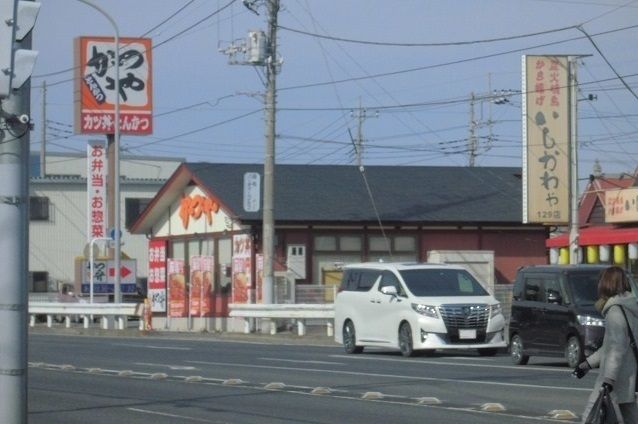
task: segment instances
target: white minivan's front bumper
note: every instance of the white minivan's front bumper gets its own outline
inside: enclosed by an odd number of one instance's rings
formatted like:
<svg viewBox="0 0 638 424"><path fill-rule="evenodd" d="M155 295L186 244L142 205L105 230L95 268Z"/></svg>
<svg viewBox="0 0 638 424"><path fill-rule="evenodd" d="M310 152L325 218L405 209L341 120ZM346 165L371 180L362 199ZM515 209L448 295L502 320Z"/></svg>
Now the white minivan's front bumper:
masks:
<svg viewBox="0 0 638 424"><path fill-rule="evenodd" d="M458 328L448 329L441 318L432 318L419 316L416 323L412 327L414 332L413 337L413 348L418 350L423 349L472 349L495 348L503 348L507 347L505 335L505 321L502 314L497 314L489 319L486 329L464 328Z"/></svg>

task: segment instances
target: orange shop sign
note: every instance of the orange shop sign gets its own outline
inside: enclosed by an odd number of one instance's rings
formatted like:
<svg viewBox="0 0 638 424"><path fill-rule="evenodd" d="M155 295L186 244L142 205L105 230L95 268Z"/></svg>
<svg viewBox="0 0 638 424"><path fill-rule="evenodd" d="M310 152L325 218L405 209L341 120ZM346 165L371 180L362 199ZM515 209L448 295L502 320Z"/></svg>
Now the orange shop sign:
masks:
<svg viewBox="0 0 638 424"><path fill-rule="evenodd" d="M211 198L200 195L195 195L191 196L184 196L180 201L179 215L182 221L183 227L187 229L191 218L198 221L203 215L206 217L208 225L212 225L213 221L213 214L218 212L220 208L219 204Z"/></svg>
<svg viewBox="0 0 638 424"><path fill-rule="evenodd" d="M119 67L114 66L116 49L114 37L83 36L75 39L76 74L75 79L75 132L81 134L113 134L115 127L115 104L118 103L120 107L119 126L122 133L132 135L149 135L153 132L152 111L152 43L150 38L119 38ZM115 75L119 74L119 92L116 92Z"/></svg>

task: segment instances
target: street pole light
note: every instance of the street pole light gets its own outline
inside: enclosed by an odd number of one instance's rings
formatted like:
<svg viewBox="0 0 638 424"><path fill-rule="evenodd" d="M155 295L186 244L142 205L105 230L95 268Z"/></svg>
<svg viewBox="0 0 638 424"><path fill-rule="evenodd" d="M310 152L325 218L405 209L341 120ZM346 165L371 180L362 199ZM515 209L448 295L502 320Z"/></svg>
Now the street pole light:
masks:
<svg viewBox="0 0 638 424"><path fill-rule="evenodd" d="M121 300L120 285L121 236L120 229L121 225L120 210L120 112L120 75L119 34L119 29L113 18L101 8L88 0L77 0L93 8L103 15L112 24L115 34L114 38L115 46L115 76L114 89L115 93L114 112L114 141L113 145L114 151L114 176L110 176L110 180L113 184L113 198L111 199L114 211L114 222L108 224L113 226L114 252L114 302L118 304Z"/></svg>

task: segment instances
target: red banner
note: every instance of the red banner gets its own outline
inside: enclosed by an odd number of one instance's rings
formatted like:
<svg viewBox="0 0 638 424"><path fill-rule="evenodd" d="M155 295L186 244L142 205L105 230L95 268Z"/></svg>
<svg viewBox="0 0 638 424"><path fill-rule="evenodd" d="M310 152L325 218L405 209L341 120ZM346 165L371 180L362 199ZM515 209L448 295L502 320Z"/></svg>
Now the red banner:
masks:
<svg viewBox="0 0 638 424"><path fill-rule="evenodd" d="M185 281L184 268L184 260L180 259L167 259L168 275L169 317L184 317L188 316L188 306L187 301L188 293Z"/></svg>

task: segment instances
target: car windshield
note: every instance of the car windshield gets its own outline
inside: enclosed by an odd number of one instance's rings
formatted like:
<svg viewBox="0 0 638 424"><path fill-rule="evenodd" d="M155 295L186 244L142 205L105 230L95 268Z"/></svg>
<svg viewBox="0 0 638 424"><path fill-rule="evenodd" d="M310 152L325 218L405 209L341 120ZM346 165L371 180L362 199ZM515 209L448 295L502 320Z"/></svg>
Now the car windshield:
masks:
<svg viewBox="0 0 638 424"><path fill-rule="evenodd" d="M599 272L576 272L569 274L568 279L573 295L573 302L578 305L593 305L596 301L598 297L597 289L600 275Z"/></svg>
<svg viewBox="0 0 638 424"><path fill-rule="evenodd" d="M457 269L412 269L399 271L402 277L411 293L417 296L485 296L489 294L474 277L468 271Z"/></svg>

